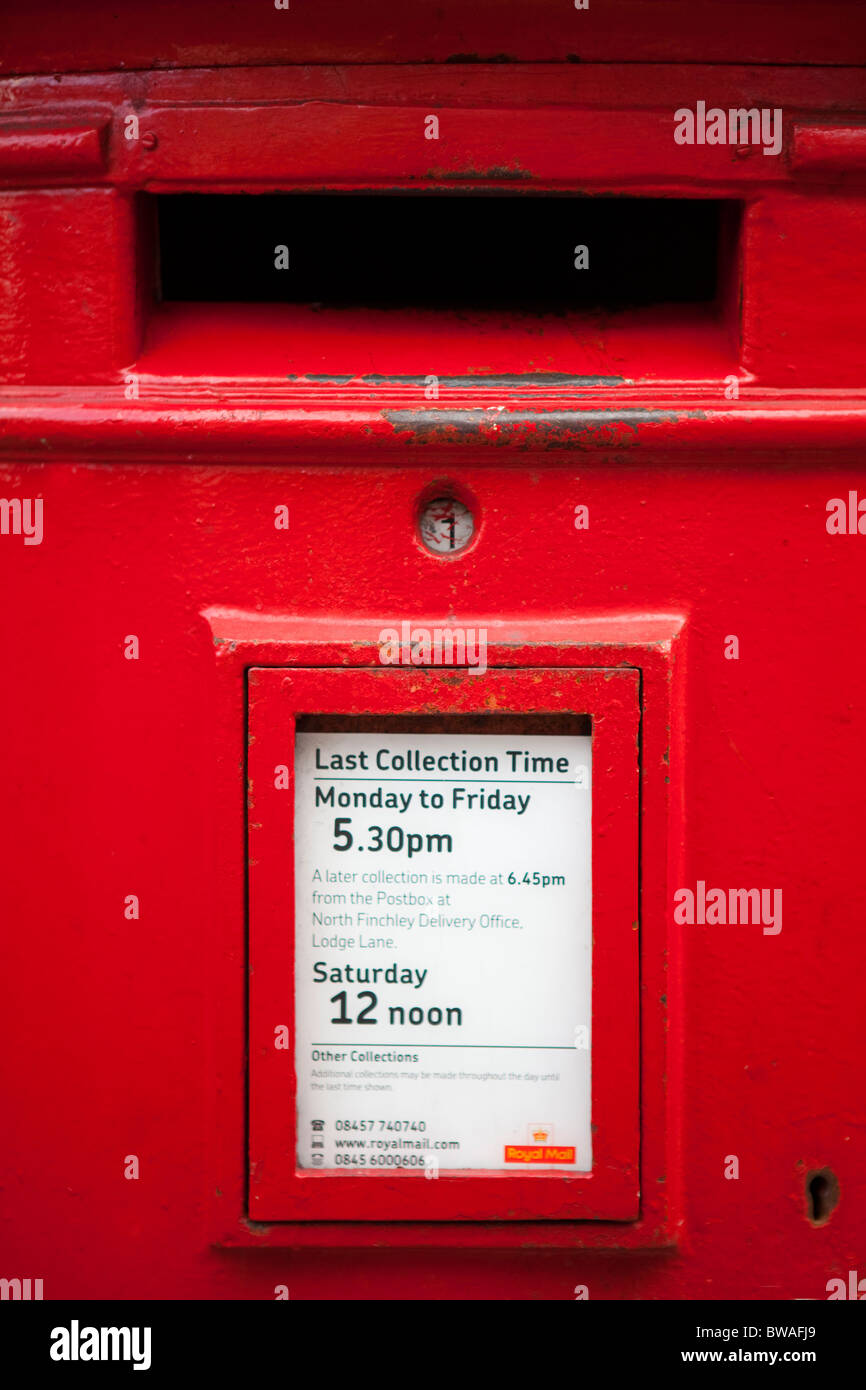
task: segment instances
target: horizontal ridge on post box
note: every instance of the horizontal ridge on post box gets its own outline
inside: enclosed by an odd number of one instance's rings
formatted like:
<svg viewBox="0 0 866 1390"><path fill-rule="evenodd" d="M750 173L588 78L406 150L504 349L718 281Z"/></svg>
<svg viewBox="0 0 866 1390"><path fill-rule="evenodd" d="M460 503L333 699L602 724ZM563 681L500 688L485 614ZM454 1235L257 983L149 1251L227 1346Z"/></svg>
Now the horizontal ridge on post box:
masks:
<svg viewBox="0 0 866 1390"><path fill-rule="evenodd" d="M0 121L0 176L92 173L104 170L106 166L105 137L108 125L107 117L91 120L41 122L24 121L19 117L12 121Z"/></svg>
<svg viewBox="0 0 866 1390"><path fill-rule="evenodd" d="M791 169L804 172L866 172L866 126L828 126L796 125L794 129L790 165Z"/></svg>

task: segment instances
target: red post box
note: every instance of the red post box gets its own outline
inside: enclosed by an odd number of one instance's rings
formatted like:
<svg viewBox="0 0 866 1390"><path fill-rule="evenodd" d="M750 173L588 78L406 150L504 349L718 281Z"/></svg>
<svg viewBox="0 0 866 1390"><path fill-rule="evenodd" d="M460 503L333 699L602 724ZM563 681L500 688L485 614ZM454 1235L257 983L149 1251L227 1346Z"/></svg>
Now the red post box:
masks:
<svg viewBox="0 0 866 1390"><path fill-rule="evenodd" d="M758 3L734 26L729 5L608 5L346 6L337 29L322 11L182 4L93 21L56 3L11 17L0 78L0 562L3 572L7 1007L2 1288L42 1287L50 1298L316 1298L836 1298L863 1261L862 825L865 502L864 26L855 6Z"/></svg>

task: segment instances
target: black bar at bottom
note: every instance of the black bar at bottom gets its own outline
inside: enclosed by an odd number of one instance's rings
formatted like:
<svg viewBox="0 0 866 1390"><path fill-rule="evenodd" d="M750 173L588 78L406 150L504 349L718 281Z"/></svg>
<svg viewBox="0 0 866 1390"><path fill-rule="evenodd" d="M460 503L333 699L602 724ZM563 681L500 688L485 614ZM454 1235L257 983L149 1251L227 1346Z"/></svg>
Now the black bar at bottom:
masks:
<svg viewBox="0 0 866 1390"><path fill-rule="evenodd" d="M537 1303L522 1302L504 1317L501 1303L466 1299L467 1312L427 1304L413 1317L410 1289L396 1312L392 1305L369 1301L347 1306L286 1300L263 1302L0 1302L0 1371L16 1368L15 1384L24 1384L37 1372L61 1383L71 1377L133 1376L133 1383L162 1382L183 1373L218 1376L220 1385L249 1385L281 1371L288 1381L353 1381L362 1374L396 1385L414 1382L422 1365L426 1379L441 1366L441 1373L463 1382L483 1365L486 1382L500 1359L511 1383L515 1345L520 1345L543 1381L561 1378L561 1354L569 1346L575 1376L595 1369L664 1373L672 1367L809 1367L826 1385L829 1375L858 1366L863 1337L863 1314L834 1301L756 1302L606 1302L576 1299L568 1310L541 1310Z"/></svg>

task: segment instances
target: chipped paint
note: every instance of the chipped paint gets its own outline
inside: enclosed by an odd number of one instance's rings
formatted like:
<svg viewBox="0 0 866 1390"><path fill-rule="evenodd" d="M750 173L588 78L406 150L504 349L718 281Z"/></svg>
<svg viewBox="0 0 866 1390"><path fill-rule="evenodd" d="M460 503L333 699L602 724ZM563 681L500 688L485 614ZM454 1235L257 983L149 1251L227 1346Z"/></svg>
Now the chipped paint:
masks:
<svg viewBox="0 0 866 1390"><path fill-rule="evenodd" d="M419 444L504 444L517 442L519 446L543 450L561 448L631 448L638 444L638 427L653 424L674 424L682 420L706 418L703 411L672 411L652 410L592 411L563 410L535 411L508 410L504 406L493 411L481 409L388 409L381 413L399 435L408 435Z"/></svg>

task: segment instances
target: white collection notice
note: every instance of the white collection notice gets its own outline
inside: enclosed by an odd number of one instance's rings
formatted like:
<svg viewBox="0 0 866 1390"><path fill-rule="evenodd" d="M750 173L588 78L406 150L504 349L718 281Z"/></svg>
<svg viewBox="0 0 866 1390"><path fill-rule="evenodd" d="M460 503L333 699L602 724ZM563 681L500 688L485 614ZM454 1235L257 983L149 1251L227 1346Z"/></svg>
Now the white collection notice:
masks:
<svg viewBox="0 0 866 1390"><path fill-rule="evenodd" d="M296 1067L298 1082L298 1166L352 1174L427 1170L591 1170L591 737L582 735L299 732L296 738Z"/></svg>

